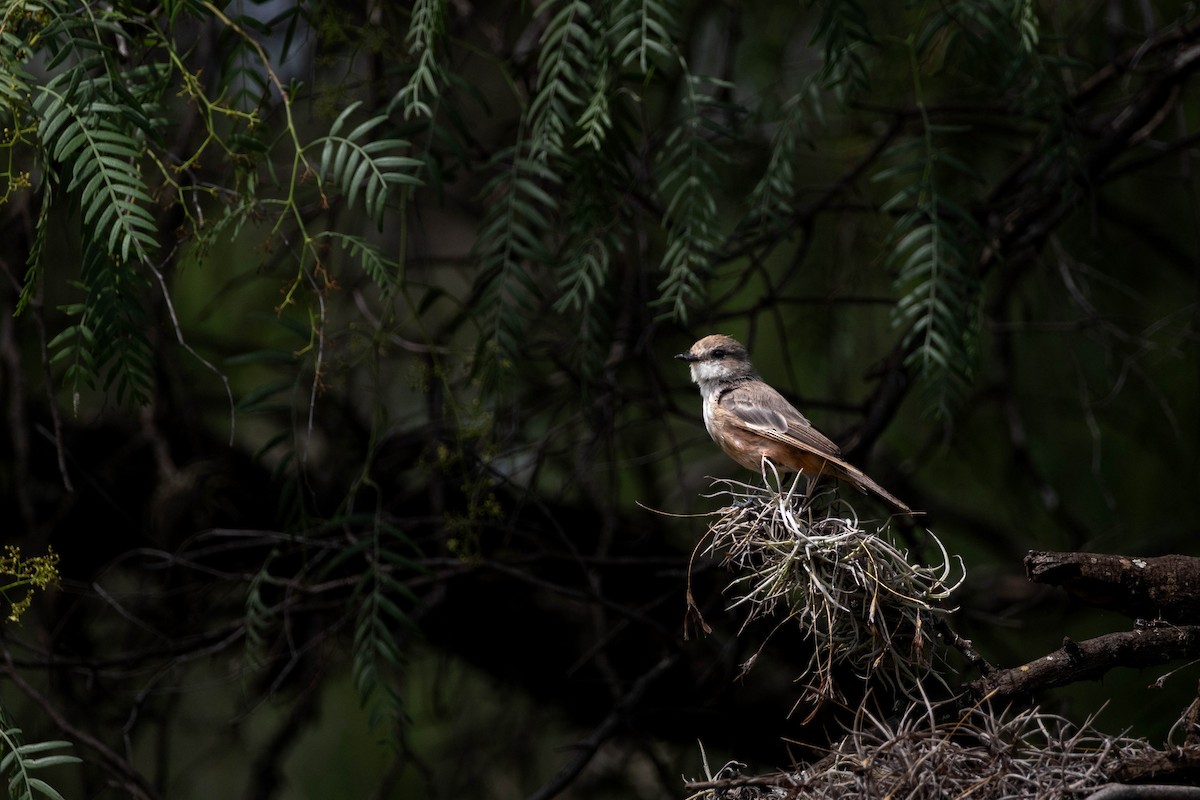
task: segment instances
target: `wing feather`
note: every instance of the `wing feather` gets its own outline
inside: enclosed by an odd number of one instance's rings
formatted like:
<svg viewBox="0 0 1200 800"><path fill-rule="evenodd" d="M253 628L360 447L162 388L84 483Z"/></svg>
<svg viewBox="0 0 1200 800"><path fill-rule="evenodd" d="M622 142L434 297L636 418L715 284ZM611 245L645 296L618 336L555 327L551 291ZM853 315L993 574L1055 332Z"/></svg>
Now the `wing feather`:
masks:
<svg viewBox="0 0 1200 800"><path fill-rule="evenodd" d="M914 513L907 505L882 487L860 470L842 459L840 448L812 426L810 422L776 390L761 381L751 381L728 388L718 397L717 405L728 414L727 420L744 430L818 456L822 459L819 472L853 483L864 491L875 493L906 514Z"/></svg>
<svg viewBox="0 0 1200 800"><path fill-rule="evenodd" d="M735 386L722 395L719 402L722 407L731 412L736 422L745 429L825 456L840 456L840 450L837 445L813 427L804 415L787 401L779 392L760 380Z"/></svg>

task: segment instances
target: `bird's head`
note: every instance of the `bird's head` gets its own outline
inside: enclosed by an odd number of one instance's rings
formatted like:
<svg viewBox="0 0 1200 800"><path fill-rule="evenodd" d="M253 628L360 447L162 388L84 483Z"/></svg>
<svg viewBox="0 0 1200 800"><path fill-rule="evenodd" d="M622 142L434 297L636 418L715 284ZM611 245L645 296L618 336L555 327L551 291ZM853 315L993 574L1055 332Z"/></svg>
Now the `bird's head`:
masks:
<svg viewBox="0 0 1200 800"><path fill-rule="evenodd" d="M713 334L696 341L687 352L678 354L675 358L689 362L692 380L703 388L726 381L749 377L758 377L749 360L747 350L741 343L729 336L721 334Z"/></svg>

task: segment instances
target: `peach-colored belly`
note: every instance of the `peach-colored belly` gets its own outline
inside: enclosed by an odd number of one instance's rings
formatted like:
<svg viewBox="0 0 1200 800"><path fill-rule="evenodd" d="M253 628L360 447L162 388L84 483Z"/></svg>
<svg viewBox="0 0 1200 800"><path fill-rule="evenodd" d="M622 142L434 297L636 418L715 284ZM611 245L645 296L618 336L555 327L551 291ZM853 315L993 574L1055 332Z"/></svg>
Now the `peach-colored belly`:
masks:
<svg viewBox="0 0 1200 800"><path fill-rule="evenodd" d="M818 475L827 471L828 461L819 455L747 431L735 430L716 439L722 450L741 466L756 471L760 471L762 459L766 456L780 471L802 471L807 475Z"/></svg>

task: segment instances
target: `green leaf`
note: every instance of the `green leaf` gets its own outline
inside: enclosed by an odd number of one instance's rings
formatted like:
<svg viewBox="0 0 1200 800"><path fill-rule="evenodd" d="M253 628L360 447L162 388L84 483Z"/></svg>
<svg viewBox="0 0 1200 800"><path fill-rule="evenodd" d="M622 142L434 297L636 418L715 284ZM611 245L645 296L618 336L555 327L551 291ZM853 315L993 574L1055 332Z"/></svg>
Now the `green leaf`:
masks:
<svg viewBox="0 0 1200 800"><path fill-rule="evenodd" d="M410 148L408 142L398 139L383 139L367 141L370 134L388 120L385 114L366 120L344 137L340 131L362 102L356 102L346 108L335 120L328 135L315 141L304 149L321 148L318 175L322 182L329 180L344 194L347 204L354 206L362 195L365 209L378 228L382 230L385 207L392 191L397 186L416 186L423 184L417 173L425 166L422 160L404 156L385 154L392 151Z"/></svg>

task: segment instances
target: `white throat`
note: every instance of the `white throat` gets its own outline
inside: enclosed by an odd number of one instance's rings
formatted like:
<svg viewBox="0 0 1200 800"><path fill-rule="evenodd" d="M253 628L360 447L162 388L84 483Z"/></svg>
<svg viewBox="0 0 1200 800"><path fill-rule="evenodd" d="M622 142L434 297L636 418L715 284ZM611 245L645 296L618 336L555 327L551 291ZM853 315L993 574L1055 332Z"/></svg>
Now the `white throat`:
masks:
<svg viewBox="0 0 1200 800"><path fill-rule="evenodd" d="M734 369L726 362L719 360L706 360L694 362L690 365L691 380L698 385L702 396L706 398L715 391L721 383L734 379L738 375L738 371Z"/></svg>

